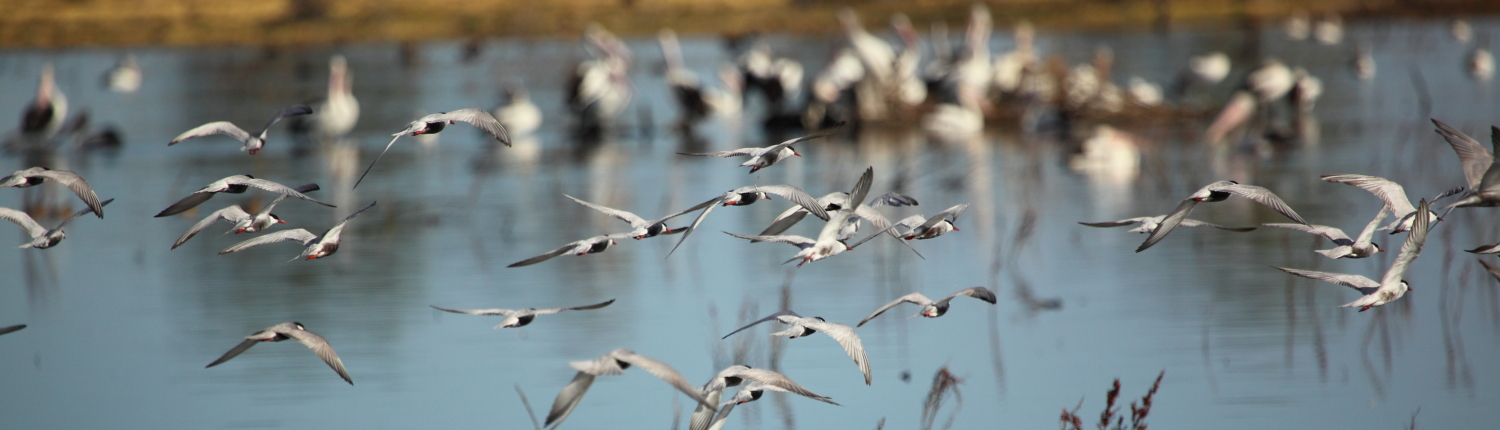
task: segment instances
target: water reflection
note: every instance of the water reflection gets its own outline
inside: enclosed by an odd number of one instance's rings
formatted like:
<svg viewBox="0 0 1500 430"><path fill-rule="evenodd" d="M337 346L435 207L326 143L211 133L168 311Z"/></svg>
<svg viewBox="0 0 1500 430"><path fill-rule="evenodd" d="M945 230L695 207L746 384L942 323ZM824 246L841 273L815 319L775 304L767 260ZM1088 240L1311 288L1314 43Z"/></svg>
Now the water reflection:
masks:
<svg viewBox="0 0 1500 430"><path fill-rule="evenodd" d="M1472 47L1448 43L1446 20L1350 22L1343 39L1364 42L1381 71L1365 84L1347 71L1345 50L1286 42L1280 31L1036 34L1036 54L1074 65L1108 42L1114 53L1113 74L1169 83L1192 56L1225 49L1240 66L1272 54L1321 78L1325 90L1314 111L1282 116L1219 147L1199 145L1213 115L1099 123L1077 116L1072 127L1024 125L1020 113L979 133L933 133L918 127L868 125L802 149L805 156L750 175L727 161L674 155L777 143L801 131L758 127L769 117L763 96L752 96L741 119L706 119L683 131L670 126L681 117L667 81L649 65L659 53L654 37L623 39L638 61L628 71L633 100L613 132L577 138L568 110L567 77L585 55L573 40L500 40L265 49L134 49L145 75L136 93L114 93L98 86L97 76L118 61L118 53L99 50L8 52L0 63L0 94L33 94L41 64L51 61L71 104L128 139L115 151L81 143L82 131L10 141L4 158L13 170L37 164L78 171L115 202L104 221L71 225L67 242L46 251L0 248L0 322L31 325L0 340L0 410L18 427L422 427L500 422L524 426L524 409L497 387L523 385L536 398L551 398L574 373L565 362L623 346L667 361L694 381L735 362L781 370L844 408L780 400L736 410L740 427L841 427L887 417L892 428L915 426L922 388L901 378L945 365L970 387L954 428L978 428L1002 419L1022 427L1050 426L1054 414L1115 376L1137 387L1164 367L1193 369L1164 380L1153 422L1180 428L1212 420L1221 427L1390 425L1407 420L1411 404L1430 409L1426 425L1465 427L1495 419L1496 381L1482 358L1496 354L1500 299L1491 278L1457 252L1500 237L1482 208L1453 212L1409 275L1418 289L1399 302L1364 313L1345 312L1351 291L1285 276L1268 265L1376 274L1395 256L1382 254L1364 261L1328 261L1308 251L1321 244L1290 232L1183 231L1144 254L1130 253L1140 236L1081 227L1074 222L1160 214L1201 184L1228 178L1272 188L1311 221L1328 224L1379 209L1366 192L1321 183L1318 174L1363 173L1398 179L1417 195L1428 196L1460 182L1455 158L1425 122L1429 113L1476 137L1493 121L1496 97L1461 66ZM783 202L723 210L670 259L671 239L631 240L599 255L561 258L525 268L502 267L574 239L619 230L619 222L566 200L564 194L642 214L667 213L746 184L796 183L815 195L839 188L867 165L876 168L875 192L896 191L919 198L921 207L892 209L893 219L970 202L955 234L913 244L926 260L887 240L795 270L774 266L786 257L783 247L749 245L713 231L755 232L786 207ZM276 209L295 228L322 229L370 199L381 203L349 226L340 253L318 261L285 263L285 250L273 246L224 256L215 253L243 237L206 235L173 251L170 243L202 213L156 220L148 216L203 183L232 174L250 174L290 184L317 182L335 210L289 201ZM723 341L718 337L760 315L790 307L847 323L907 291L948 291L981 284L1014 300L933 320L878 319L860 329L876 376L872 388L851 384L837 344L816 341L790 350L758 329ZM335 52L344 54L360 104L359 123L342 138L278 136L253 158L216 142L165 147L174 134L208 121L255 116L329 93L324 67ZM350 189L359 170L417 112L494 106L502 87L520 81L546 119L506 149L460 127L430 146L400 144L359 190ZM335 345L359 384L349 389L296 348L259 348L214 370L201 368L246 333L283 321L304 322ZM641 410L641 426L668 425L672 392L630 375L586 399L568 425L602 428ZM473 328L472 322L433 313L427 304L505 306L613 300L615 306L527 327L525 336ZM823 65L837 40L769 34L759 40L775 57ZM682 65L705 78L736 57L715 38L682 35ZM48 212L79 203L65 190L47 186L0 192L0 206ZM1236 227L1280 220L1253 204L1231 201L1194 215ZM1188 98L1214 111L1229 97L1227 86L1211 86ZM111 417L109 423L58 406L80 404ZM1020 42L999 30L989 45L1008 48ZM1296 139L1265 138L1265 130L1281 127ZM252 193L213 204L255 204Z"/></svg>

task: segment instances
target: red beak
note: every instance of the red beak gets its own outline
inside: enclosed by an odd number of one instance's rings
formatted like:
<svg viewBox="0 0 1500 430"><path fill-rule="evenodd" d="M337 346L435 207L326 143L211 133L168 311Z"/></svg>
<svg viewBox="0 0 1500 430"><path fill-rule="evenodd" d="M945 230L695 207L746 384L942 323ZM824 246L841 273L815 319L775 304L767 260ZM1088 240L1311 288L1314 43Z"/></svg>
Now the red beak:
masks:
<svg viewBox="0 0 1500 430"><path fill-rule="evenodd" d="M245 232L246 229L241 228L236 230L235 233L241 233Z"/></svg>
<svg viewBox="0 0 1500 430"><path fill-rule="evenodd" d="M801 157L801 154L796 152L794 152L794 155L800 157Z"/></svg>
<svg viewBox="0 0 1500 430"><path fill-rule="evenodd" d="M952 230L956 231L960 231L961 230L956 227L956 226L952 228L954 229Z"/></svg>
<svg viewBox="0 0 1500 430"><path fill-rule="evenodd" d="M313 255L306 258L308 259L305 260L312 260L318 257L315 255Z"/></svg>
<svg viewBox="0 0 1500 430"><path fill-rule="evenodd" d="M259 148L255 148L257 149L251 149L247 152L251 155L255 155L258 152Z"/></svg>
<svg viewBox="0 0 1500 430"><path fill-rule="evenodd" d="M277 223L281 224L285 224L286 222L286 221L278 219L277 222Z"/></svg>

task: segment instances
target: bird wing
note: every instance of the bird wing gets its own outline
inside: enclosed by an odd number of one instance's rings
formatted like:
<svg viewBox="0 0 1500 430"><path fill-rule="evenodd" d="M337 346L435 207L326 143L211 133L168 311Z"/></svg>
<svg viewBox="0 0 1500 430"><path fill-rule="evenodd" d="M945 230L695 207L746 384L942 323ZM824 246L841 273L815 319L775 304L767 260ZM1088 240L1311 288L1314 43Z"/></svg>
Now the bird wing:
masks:
<svg viewBox="0 0 1500 430"><path fill-rule="evenodd" d="M1342 245L1353 243L1352 241L1342 230L1335 227L1320 225L1310 225L1291 223L1267 223L1261 225L1299 231L1312 234L1324 236L1335 243Z"/></svg>
<svg viewBox="0 0 1500 430"><path fill-rule="evenodd" d="M509 268L526 266L542 262L570 251L585 241L575 241L554 250L507 266Z"/></svg>
<svg viewBox="0 0 1500 430"><path fill-rule="evenodd" d="M691 416L689 426L689 430L707 430L709 427L715 415L714 411L700 404L695 407ZM717 389L709 390L704 397L711 403L718 404L722 397L723 387ZM719 410L723 411L727 407L721 406Z"/></svg>
<svg viewBox="0 0 1500 430"><path fill-rule="evenodd" d="M1184 219L1180 224L1180 226L1187 227L1193 227L1206 226L1229 231L1240 232L1246 232L1256 230L1258 227L1227 227L1202 221L1190 219ZM1293 225L1302 226L1302 224L1286 224L1289 225Z"/></svg>
<svg viewBox="0 0 1500 430"><path fill-rule="evenodd" d="M858 323L855 327L862 327L865 323L882 314L888 310L902 303L912 303L922 307L932 303L932 301L924 295L918 292L914 292L901 297L890 302L874 311Z"/></svg>
<svg viewBox="0 0 1500 430"><path fill-rule="evenodd" d="M210 368L223 363L239 355L260 342L258 339L247 339L249 338L243 340L233 348L211 363L204 368Z"/></svg>
<svg viewBox="0 0 1500 430"><path fill-rule="evenodd" d="M759 191L780 196L808 210L809 212L823 220L827 220L829 216L823 205L819 203L817 199L798 188L790 185L770 185L768 186L754 186L753 188Z"/></svg>
<svg viewBox="0 0 1500 430"><path fill-rule="evenodd" d="M1393 288L1401 282L1403 275L1409 266L1420 254L1427 238L1430 228L1431 215L1430 210L1430 203L1424 200L1419 203L1411 229L1396 258L1391 264L1384 276L1380 285L1382 289Z"/></svg>
<svg viewBox="0 0 1500 430"><path fill-rule="evenodd" d="M771 225L757 235L766 236L778 235L784 232L807 216L808 212L800 206L793 206L785 211L776 218Z"/></svg>
<svg viewBox="0 0 1500 430"><path fill-rule="evenodd" d="M819 332L826 334L838 342L864 375L866 385L871 385L871 372L867 357L861 341L853 329L846 325L828 322L815 319L803 319L802 324L807 327Z"/></svg>
<svg viewBox="0 0 1500 430"><path fill-rule="evenodd" d="M1149 248L1160 241L1189 215L1198 203L1197 201L1191 199L1187 199L1182 201L1174 211L1168 215L1160 222L1158 226L1137 249L1135 252L1139 253Z"/></svg>
<svg viewBox="0 0 1500 430"><path fill-rule="evenodd" d="M694 206L695 207L702 207L703 211L698 215L690 226L684 231L682 236L679 241L668 254L668 257L677 250L693 232L696 231L701 222L711 213L718 204L724 200L725 195L719 196Z"/></svg>
<svg viewBox="0 0 1500 430"><path fill-rule="evenodd" d="M13 325L4 327L0 327L0 335L11 333L23 329L28 326L24 324Z"/></svg>
<svg viewBox="0 0 1500 430"><path fill-rule="evenodd" d="M35 221L35 220L25 213L14 209L0 207L0 218L14 223L21 227L26 232L29 237L34 238L42 236L47 234L48 230Z"/></svg>
<svg viewBox="0 0 1500 430"><path fill-rule="evenodd" d="M313 113L312 108L306 105L293 105L282 109L275 114L265 125L262 129L262 134L276 123L285 118L293 116L305 115Z"/></svg>
<svg viewBox="0 0 1500 430"><path fill-rule="evenodd" d="M849 203L846 209L857 207L863 204L867 196L873 181L873 168L868 166L849 193ZM797 203L801 204L806 205L800 202Z"/></svg>
<svg viewBox="0 0 1500 430"><path fill-rule="evenodd" d="M377 157L372 162L363 173L352 188L356 188L368 174L383 156L390 148L405 132L395 133L393 138Z"/></svg>
<svg viewBox="0 0 1500 430"><path fill-rule="evenodd" d="M172 249L175 249L218 220L223 219L236 224L242 220L252 217L238 205L232 205L213 212L204 218L196 223L186 232L174 242Z"/></svg>
<svg viewBox="0 0 1500 430"><path fill-rule="evenodd" d="M931 228L941 222L948 219L951 215L952 221L956 221L959 216L966 210L969 205L966 203L953 206L927 219L921 226L921 228Z"/></svg>
<svg viewBox="0 0 1500 430"><path fill-rule="evenodd" d="M1411 213L1415 210L1401 185L1387 179L1374 176L1351 174L1338 174L1321 176L1322 180L1333 183L1340 183L1357 187L1370 192L1385 202L1391 209L1392 213L1402 217Z"/></svg>
<svg viewBox="0 0 1500 430"><path fill-rule="evenodd" d="M422 119L429 122L444 121L458 121L468 123L482 130L507 146L512 146L507 132L497 119L487 111L476 108L466 108L458 110L428 116Z"/></svg>
<svg viewBox="0 0 1500 430"><path fill-rule="evenodd" d="M297 241L305 246L318 239L317 236L304 229L300 229L284 230L259 236L240 242L221 251L219 255L236 252L253 247L273 243L288 241Z"/></svg>
<svg viewBox="0 0 1500 430"><path fill-rule="evenodd" d="M518 394L528 415L532 422L535 430L542 430L542 425L536 418L528 399L518 384L515 384L515 388Z"/></svg>
<svg viewBox="0 0 1500 430"><path fill-rule="evenodd" d="M632 227L639 228L649 227L652 223L630 212L611 208L589 202L564 194L564 196L578 203L630 224Z"/></svg>
<svg viewBox="0 0 1500 430"><path fill-rule="evenodd" d="M1500 267L1491 264L1486 262L1482 259L1478 259L1479 263L1498 281L1500 281Z"/></svg>
<svg viewBox="0 0 1500 430"><path fill-rule="evenodd" d="M560 391L551 408L543 425L550 426L555 423L559 424L571 414L594 381L595 376L586 372L580 371L575 376L571 382Z"/></svg>
<svg viewBox="0 0 1500 430"><path fill-rule="evenodd" d="M677 371L668 364L652 358L624 350L616 350L610 354L617 359L646 371L657 377L690 397L700 404L716 411L718 406L710 402Z"/></svg>
<svg viewBox="0 0 1500 430"><path fill-rule="evenodd" d="M1481 146L1476 140L1438 120L1431 120L1438 129L1434 130L1447 141L1458 156L1466 179L1471 190L1478 190L1486 171L1492 166L1493 156L1490 151ZM1404 215L1406 213L1398 207L1393 209L1396 213Z"/></svg>
<svg viewBox="0 0 1500 430"><path fill-rule="evenodd" d="M90 213L94 212L94 208L88 207L71 214L60 222L55 229L59 230L74 220ZM115 200L112 198L100 202L100 207L107 205Z"/></svg>
<svg viewBox="0 0 1500 430"><path fill-rule="evenodd" d="M377 201L372 201L363 207L346 216L346 217L337 224L325 232L322 237L326 240L337 242L340 239L342 231L347 223L356 216L376 205Z"/></svg>
<svg viewBox="0 0 1500 430"><path fill-rule="evenodd" d="M1291 274L1303 277L1351 287L1363 294L1369 294L1374 292L1381 284L1362 275L1344 274L1276 267L1275 268Z"/></svg>
<svg viewBox="0 0 1500 430"><path fill-rule="evenodd" d="M268 191L282 194L313 202L331 208L335 208L336 206L321 202L311 198L293 188L268 180L252 178L236 178L229 181L230 184L242 184Z"/></svg>
<svg viewBox="0 0 1500 430"><path fill-rule="evenodd" d="M73 172L52 170L42 170L35 175L60 183L71 190L80 198L102 219L102 205L98 197L87 182L80 176Z"/></svg>
<svg viewBox="0 0 1500 430"><path fill-rule="evenodd" d="M1369 243L1372 241L1374 233L1378 226L1391 212L1391 207L1385 204L1377 215L1361 232L1354 242L1359 243Z"/></svg>
<svg viewBox="0 0 1500 430"><path fill-rule="evenodd" d="M1248 198L1271 208L1281 213L1289 218L1302 224L1309 224L1293 210L1281 199L1272 192L1265 188L1251 185L1235 184L1231 184L1220 189L1222 190L1243 197Z"/></svg>
<svg viewBox="0 0 1500 430"><path fill-rule="evenodd" d="M958 291L947 297L943 300L950 300L955 297L960 296L968 296L993 304L997 304L997 297L993 292L983 287L977 286Z"/></svg>
<svg viewBox="0 0 1500 430"><path fill-rule="evenodd" d="M168 206L153 217L162 217L174 215L184 212L193 208L212 198L217 193L205 192L195 192Z"/></svg>
<svg viewBox="0 0 1500 430"><path fill-rule="evenodd" d="M1114 221L1096 222L1078 222L1078 224L1099 228L1105 228L1125 226L1141 223L1150 220L1155 217L1134 217L1136 218L1131 218Z"/></svg>
<svg viewBox="0 0 1500 430"><path fill-rule="evenodd" d="M784 316L801 317L794 312L789 310L785 310L783 311L777 312L756 321L750 323L726 335L721 340L725 338L763 322L774 320L778 320L779 317Z"/></svg>
<svg viewBox="0 0 1500 430"><path fill-rule="evenodd" d="M746 384L744 388L748 388L756 383L760 383L760 388L797 394L806 397L837 405L827 397L819 395L803 387L781 373L770 370L747 367L736 373L736 376L753 382Z"/></svg>
<svg viewBox="0 0 1500 430"><path fill-rule="evenodd" d="M1482 176L1477 188L1473 190L1476 192L1487 191L1491 191L1495 190L1497 186L1500 186L1500 163L1494 163L1493 158L1491 163ZM1500 129L1492 125L1492 145L1498 150L1500 150Z"/></svg>
<svg viewBox="0 0 1500 430"><path fill-rule="evenodd" d="M841 122L836 125L820 132L795 138L764 148L764 153L774 153L791 145L808 140L826 137L833 135L838 129L842 128L845 122Z"/></svg>
<svg viewBox="0 0 1500 430"><path fill-rule="evenodd" d="M762 148L754 147L750 147L748 148L740 148L731 150L706 153L678 153L679 155L698 156L722 157L751 156L762 150Z"/></svg>
<svg viewBox="0 0 1500 430"><path fill-rule="evenodd" d="M790 244L799 248L804 249L815 245L817 241L805 237L794 235L783 235L767 236L747 235L725 232L725 233L738 238L745 239L757 242L770 242Z"/></svg>
<svg viewBox="0 0 1500 430"><path fill-rule="evenodd" d="M890 206L894 207L907 206L918 206L918 201L912 197L893 192L890 192L874 198L867 205L873 207Z"/></svg>
<svg viewBox="0 0 1500 430"><path fill-rule="evenodd" d="M276 205L290 196L282 194L257 212L262 215L270 213ZM321 188L315 183L308 183L294 188L295 191L303 193L320 190Z"/></svg>
<svg viewBox="0 0 1500 430"><path fill-rule="evenodd" d="M517 311L513 310L496 308L484 309L452 309L439 307L430 305L431 308L446 312L482 316L494 316L498 315L505 316L509 316Z"/></svg>
<svg viewBox="0 0 1500 430"><path fill-rule="evenodd" d="M616 300L613 299L600 303L589 305L573 307L559 307L553 308L533 309L532 314L539 315L554 314L559 312L571 310L589 310L602 308L611 304Z"/></svg>
<svg viewBox="0 0 1500 430"><path fill-rule="evenodd" d="M173 145L187 139L212 135L217 134L226 134L242 142L246 142L250 140L252 136L246 131L227 121L219 121L205 124L189 130L179 135L169 142L169 146Z"/></svg>
<svg viewBox="0 0 1500 430"><path fill-rule="evenodd" d="M881 232L886 233L910 249L921 258L925 259L897 230L893 224L882 214L869 205L860 205L855 208L855 217L867 220ZM874 237L874 234L858 242L862 243Z"/></svg>
<svg viewBox="0 0 1500 430"><path fill-rule="evenodd" d="M339 376L351 385L353 385L352 380L343 364L331 345L322 337L309 331L303 330L285 330L278 332L296 340L313 351L321 359L335 371L339 374Z"/></svg>

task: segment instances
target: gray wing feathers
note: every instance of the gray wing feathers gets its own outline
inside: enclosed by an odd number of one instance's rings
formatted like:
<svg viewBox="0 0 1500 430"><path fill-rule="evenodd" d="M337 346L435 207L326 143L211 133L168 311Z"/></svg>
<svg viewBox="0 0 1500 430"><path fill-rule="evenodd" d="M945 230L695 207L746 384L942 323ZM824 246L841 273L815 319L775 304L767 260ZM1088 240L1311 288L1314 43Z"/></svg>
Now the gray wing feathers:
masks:
<svg viewBox="0 0 1500 430"><path fill-rule="evenodd" d="M172 247L174 249L180 246L200 232L217 221L221 219L234 223L247 219L251 216L237 205L231 205L208 215L208 216L199 221L180 237L176 241Z"/></svg>
<svg viewBox="0 0 1500 430"><path fill-rule="evenodd" d="M1373 194L1382 200L1391 207L1392 213L1401 216L1411 213L1415 210L1401 185L1387 179L1374 176L1351 174L1339 174L1337 175L1322 175L1322 180L1333 183L1340 183L1357 187Z"/></svg>
<svg viewBox="0 0 1500 430"><path fill-rule="evenodd" d="M21 227L32 238L41 237L49 231L25 213L14 209L6 208L0 208L0 218L14 223Z"/></svg>
<svg viewBox="0 0 1500 430"><path fill-rule="evenodd" d="M1493 162L1493 155L1476 141L1472 138L1440 121L1433 119L1432 121L1437 128L1435 131L1447 141L1458 156L1470 188L1474 190L1478 190L1486 171L1490 168ZM1398 209L1398 213L1405 214Z"/></svg>
<svg viewBox="0 0 1500 430"><path fill-rule="evenodd" d="M1366 277L1359 275L1333 273L1316 271L1294 269L1279 267L1274 267L1280 270L1295 275L1311 279L1347 286L1353 288L1363 294L1369 294L1375 291L1380 285L1379 283Z"/></svg>
<svg viewBox="0 0 1500 430"><path fill-rule="evenodd" d="M690 397L702 405L716 410L717 406L706 400L703 395L685 379L682 375L669 365L663 362L642 355L631 353L616 352L612 354L615 358L647 371Z"/></svg>
<svg viewBox="0 0 1500 430"><path fill-rule="evenodd" d="M284 230L259 236L240 242L225 249L219 253L221 255L236 252L253 247L273 243L288 241L295 241L300 243L305 246L318 239L318 237L304 229L300 229Z"/></svg>
<svg viewBox="0 0 1500 430"><path fill-rule="evenodd" d="M1161 240L1190 214L1198 202L1190 199L1181 202L1174 211L1163 219L1159 225L1138 248L1135 252L1139 253L1149 248Z"/></svg>
<svg viewBox="0 0 1500 430"><path fill-rule="evenodd" d="M252 136L246 131L227 121L219 121L205 124L189 130L179 135L169 142L169 146L173 145L187 139L212 135L217 134L226 134L242 142L246 142L250 140Z"/></svg>
<svg viewBox="0 0 1500 430"><path fill-rule="evenodd" d="M1424 200L1419 203L1411 229L1397 256L1383 277L1381 287L1391 286L1400 282L1402 276L1409 266L1420 254L1427 238L1430 228L1430 203Z"/></svg>
<svg viewBox="0 0 1500 430"><path fill-rule="evenodd" d="M933 302L930 299L920 293L911 293L892 301L871 313L857 324L856 327L862 327L865 323L882 314L888 310L905 302L916 304L922 307Z"/></svg>
<svg viewBox="0 0 1500 430"><path fill-rule="evenodd" d="M651 223L635 214L626 211L615 209L592 203L564 194L564 196L580 204L610 216L628 223L633 227L638 228L648 227Z"/></svg>
<svg viewBox="0 0 1500 430"><path fill-rule="evenodd" d="M332 205L318 201L290 187L268 180L249 178L237 182L264 190L294 197L329 207L337 207Z"/></svg>
<svg viewBox="0 0 1500 430"><path fill-rule="evenodd" d="M507 146L511 146L510 139L505 129L493 115L483 110L475 108L468 108L432 115L424 119L456 121L468 123L482 130Z"/></svg>
<svg viewBox="0 0 1500 430"><path fill-rule="evenodd" d="M580 371L575 376L571 382L560 391L551 408L543 425L551 426L555 423L559 424L568 417L576 407L595 379L594 375Z"/></svg>
<svg viewBox="0 0 1500 430"><path fill-rule="evenodd" d="M87 182L80 176L73 172L52 170L43 170L36 173L36 175L59 183L67 187L83 200L88 207L93 209L97 216L102 219L102 205L98 197Z"/></svg>
<svg viewBox="0 0 1500 430"><path fill-rule="evenodd" d="M839 343L864 375L866 384L871 385L871 372L866 353L858 336L851 328L845 325L815 320L810 321L804 321L804 325L831 337Z"/></svg>
<svg viewBox="0 0 1500 430"><path fill-rule="evenodd" d="M1289 218L1302 224L1309 224L1286 204L1283 200L1267 189L1262 187L1249 185L1234 184L1223 188L1223 190L1239 196L1251 199L1275 210L1281 213Z"/></svg>
<svg viewBox="0 0 1500 430"><path fill-rule="evenodd" d="M754 242L770 242L790 244L799 248L807 248L816 244L815 240L800 236L790 235L763 236L749 235L744 235L728 232L724 233L738 238L750 240Z"/></svg>
<svg viewBox="0 0 1500 430"><path fill-rule="evenodd" d="M720 339L724 339L746 329L766 321L777 320L782 316L800 317L795 312L788 310L774 313L761 319L750 323L726 335Z"/></svg>
<svg viewBox="0 0 1500 430"><path fill-rule="evenodd" d="M345 367L336 353L329 343L322 337L309 331L301 330L290 330L282 333L298 341L310 349L331 368L337 372L339 376L351 385L354 385Z"/></svg>

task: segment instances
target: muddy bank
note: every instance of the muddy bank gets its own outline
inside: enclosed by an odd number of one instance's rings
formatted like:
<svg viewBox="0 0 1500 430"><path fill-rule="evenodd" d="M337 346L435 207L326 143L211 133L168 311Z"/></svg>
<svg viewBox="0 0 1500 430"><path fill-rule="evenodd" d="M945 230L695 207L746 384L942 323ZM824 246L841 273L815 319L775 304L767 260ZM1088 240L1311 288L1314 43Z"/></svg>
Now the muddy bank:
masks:
<svg viewBox="0 0 1500 430"><path fill-rule="evenodd" d="M942 19L958 25L972 1L946 0L827 2L812 0L426 0L418 2L391 0L277 0L253 1L192 0L5 0L7 13L0 16L0 47L37 47L156 45L287 45L504 36L570 36L578 33L588 21L596 21L621 34L645 34L667 26L686 33L744 34L758 32L832 33L835 11L844 4L854 5L866 19L882 21L893 12L902 11L919 23ZM1112 28L1216 25L1236 21L1272 19L1302 8L1315 14L1333 11L1349 16L1441 16L1500 13L1500 3L1487 0L1379 1L1327 0L1001 0L988 2L999 24L1026 18L1044 28Z"/></svg>

